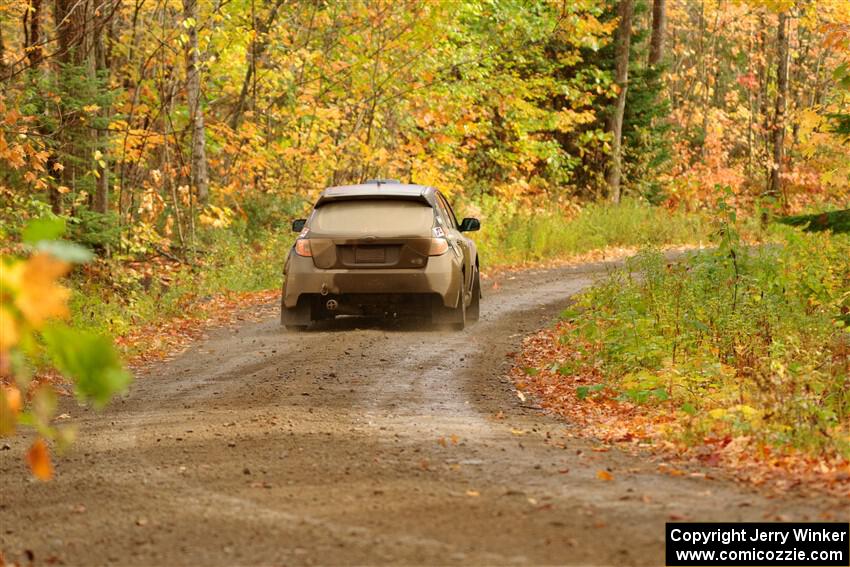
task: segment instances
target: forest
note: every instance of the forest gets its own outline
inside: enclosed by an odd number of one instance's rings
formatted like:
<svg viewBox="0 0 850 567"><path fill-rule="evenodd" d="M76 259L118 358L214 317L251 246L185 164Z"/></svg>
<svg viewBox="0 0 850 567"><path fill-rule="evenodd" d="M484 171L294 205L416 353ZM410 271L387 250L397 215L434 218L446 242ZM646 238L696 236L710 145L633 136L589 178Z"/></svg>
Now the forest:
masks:
<svg viewBox="0 0 850 567"><path fill-rule="evenodd" d="M321 189L378 177L434 186L483 222L478 244L487 267L541 263L606 249L716 243L720 264L681 272L710 279L685 283L698 322L709 299L730 312L724 322L700 322L685 339L670 306L652 303L658 328L657 352L605 355L617 380L664 368L667 373L685 357L693 372L719 358L764 393L781 358L782 376L797 375L787 391L802 392L809 375L820 398L806 397L806 411L782 411L774 433L805 421L805 439L783 433L783 442L847 454L847 311L850 307L846 233L850 185L850 4L845 0L396 0L1 0L0 5L0 235L3 260L0 356L5 414L0 433L9 433L19 421L48 438L63 437L51 424L55 399L36 385L49 367L76 380L78 396L101 404L130 381L120 359L142 351L139 330L203 310L226 294L279 289L282 263L292 240L288 222L306 211ZM767 331L739 309L757 309L764 322L786 309L798 324L780 353ZM751 267L728 263L744 247L765 242L791 242L780 257L754 259ZM592 306L602 312L653 292L621 286ZM703 297L716 282L737 280L735 303ZM791 284L775 274L779 264L801 277L815 262L829 273ZM29 449L34 471L46 473L43 444ZM788 408L788 399L778 394L760 404ZM815 237L775 221L812 229L832 229ZM654 380L634 392L655 392L668 382ZM746 302L769 296L775 311ZM744 351L753 336L761 337L758 349ZM692 416L698 398L681 401ZM599 329L594 330L580 340L599 341ZM747 408L744 391L729 394ZM649 277L654 286L681 285ZM608 334L618 322L603 316ZM784 289L800 294L789 304Z"/></svg>
<svg viewBox="0 0 850 567"><path fill-rule="evenodd" d="M576 210L588 202L632 198L673 209L696 210L713 205L720 187L732 188L736 205L750 209L765 201L782 213L847 198L846 116L848 5L843 1L721 0L526 2L312 2L100 0L4 1L0 39L4 231L11 238L25 218L48 211L69 218L76 239L110 257L161 249L183 258L199 245L201 227L241 224L256 230L275 225L279 216L325 187L382 176L436 185L455 198L495 208Z"/></svg>

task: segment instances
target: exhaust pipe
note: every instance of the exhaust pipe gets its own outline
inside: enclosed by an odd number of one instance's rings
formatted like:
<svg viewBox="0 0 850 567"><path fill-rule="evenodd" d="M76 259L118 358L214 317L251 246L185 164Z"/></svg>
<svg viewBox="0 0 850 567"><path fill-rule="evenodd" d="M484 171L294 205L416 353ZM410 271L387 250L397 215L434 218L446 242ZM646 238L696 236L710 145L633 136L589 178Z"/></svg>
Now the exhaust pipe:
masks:
<svg viewBox="0 0 850 567"><path fill-rule="evenodd" d="M328 311L333 311L337 310L338 306L339 305L337 300L333 299L329 299L326 303L325 306Z"/></svg>

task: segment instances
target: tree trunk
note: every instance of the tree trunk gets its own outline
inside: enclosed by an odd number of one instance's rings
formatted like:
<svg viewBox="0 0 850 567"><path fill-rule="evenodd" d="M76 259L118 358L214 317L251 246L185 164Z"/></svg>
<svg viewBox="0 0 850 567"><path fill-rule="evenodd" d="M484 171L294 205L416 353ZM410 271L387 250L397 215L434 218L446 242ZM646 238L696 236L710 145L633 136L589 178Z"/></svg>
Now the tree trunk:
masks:
<svg viewBox="0 0 850 567"><path fill-rule="evenodd" d="M773 140L773 154L770 174L766 194L775 197L782 194L781 174L784 156L785 123L786 103L788 88L788 76L789 42L787 30L788 12L781 12L779 16L777 39L777 90L775 104L775 110L772 136Z"/></svg>
<svg viewBox="0 0 850 567"><path fill-rule="evenodd" d="M56 0L54 6L54 17L56 28L59 51L57 55L60 62L65 65L83 65L87 59L88 51L86 44L87 34L87 21L89 16L90 6L90 0Z"/></svg>
<svg viewBox="0 0 850 567"><path fill-rule="evenodd" d="M114 0L104 0L103 4L100 9L101 14L98 18L94 35L94 44L95 74L99 80L108 80L110 67L104 37L112 35L112 19L115 9ZM109 197L110 175L109 163L106 148L108 141L108 133L99 127L95 132L96 142L96 148L105 154L97 165L98 176L92 203L92 210L105 215L109 209ZM110 114L109 109L105 108L100 111L101 118L109 119Z"/></svg>
<svg viewBox="0 0 850 567"><path fill-rule="evenodd" d="M68 73L73 75L87 71L83 68L89 65L87 44L88 32L87 22L91 8L89 0L54 0L54 18L58 48L57 58L61 74ZM76 118L64 119L57 134L61 154L72 159L63 160L64 168L61 172L61 184L76 193L76 180L83 176L83 169L76 160L83 158L85 142L83 143L85 135L82 131ZM63 195L56 190L50 192L51 205L54 213L59 214L64 211Z"/></svg>
<svg viewBox="0 0 850 567"><path fill-rule="evenodd" d="M3 38L2 30L2 26L0 26L0 81L2 81L7 77L8 67L5 62L5 46Z"/></svg>
<svg viewBox="0 0 850 567"><path fill-rule="evenodd" d="M195 193L200 203L205 205L209 198L207 161L205 147L205 131L203 110L201 104L200 81L200 58L198 46L197 0L183 0L184 17L187 21L191 19L192 25L188 28L187 55L187 93L191 130L191 184L195 189Z"/></svg>
<svg viewBox="0 0 850 567"><path fill-rule="evenodd" d="M622 155L622 131L628 85L628 70L633 8L633 0L620 0L618 11L619 22L616 34L615 55L615 81L619 88L619 91L614 111L609 122L609 130L612 134L612 146L610 160L606 177L610 199L615 203L619 203L621 196Z"/></svg>
<svg viewBox="0 0 850 567"><path fill-rule="evenodd" d="M650 67L657 66L661 61L663 57L663 50L666 21L666 0L654 0L652 11L652 29L648 62Z"/></svg>
<svg viewBox="0 0 850 567"><path fill-rule="evenodd" d="M256 18L252 18L252 24L256 33L255 37L250 44L246 63L247 67L239 97L229 121L229 125L232 130L237 130L244 110L248 92L251 86L252 79L256 78L256 71L257 59L261 57L265 51L268 45L267 34L276 20L278 12L285 0L277 0L270 11L266 20L256 25Z"/></svg>
<svg viewBox="0 0 850 567"><path fill-rule="evenodd" d="M40 30L42 7L42 0L31 0L28 4L23 16L24 40L24 44L26 55L30 68L36 69L43 59L43 52L41 44L41 35Z"/></svg>

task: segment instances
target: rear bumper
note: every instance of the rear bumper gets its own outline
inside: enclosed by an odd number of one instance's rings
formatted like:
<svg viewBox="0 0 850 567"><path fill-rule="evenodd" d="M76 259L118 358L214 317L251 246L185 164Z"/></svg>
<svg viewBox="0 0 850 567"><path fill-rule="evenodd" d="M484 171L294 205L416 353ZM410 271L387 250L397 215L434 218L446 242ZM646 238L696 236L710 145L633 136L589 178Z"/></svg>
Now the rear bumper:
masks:
<svg viewBox="0 0 850 567"><path fill-rule="evenodd" d="M288 308L296 307L299 297L305 294L315 295L325 293L329 295L368 294L435 294L440 296L445 307L456 307L460 289L462 285L461 261L451 252L429 258L427 266L422 269L360 269L356 270L316 268L311 258L299 256L291 252L286 264L283 303Z"/></svg>

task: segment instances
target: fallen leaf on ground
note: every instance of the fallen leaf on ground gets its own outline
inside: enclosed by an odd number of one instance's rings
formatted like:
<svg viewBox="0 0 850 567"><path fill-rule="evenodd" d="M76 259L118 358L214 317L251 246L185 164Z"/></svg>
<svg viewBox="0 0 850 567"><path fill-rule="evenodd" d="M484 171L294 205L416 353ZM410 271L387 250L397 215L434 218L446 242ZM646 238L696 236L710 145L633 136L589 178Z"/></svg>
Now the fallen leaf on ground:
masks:
<svg viewBox="0 0 850 567"><path fill-rule="evenodd" d="M611 473L605 470L598 470L596 474L597 478L601 480L608 481L612 481L614 477Z"/></svg>

